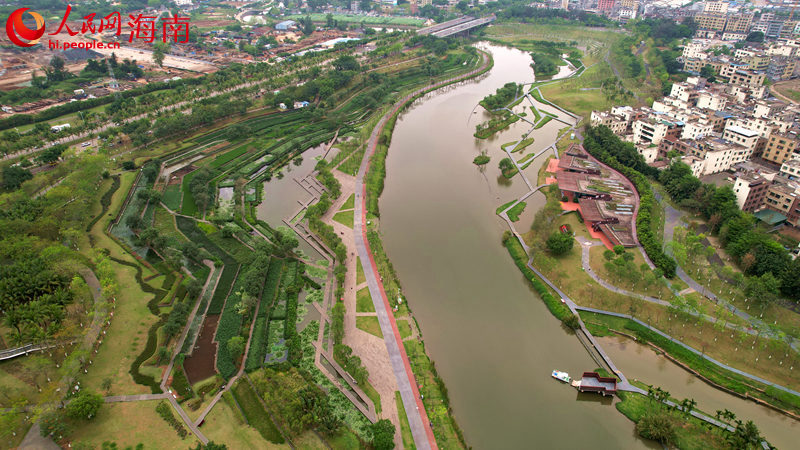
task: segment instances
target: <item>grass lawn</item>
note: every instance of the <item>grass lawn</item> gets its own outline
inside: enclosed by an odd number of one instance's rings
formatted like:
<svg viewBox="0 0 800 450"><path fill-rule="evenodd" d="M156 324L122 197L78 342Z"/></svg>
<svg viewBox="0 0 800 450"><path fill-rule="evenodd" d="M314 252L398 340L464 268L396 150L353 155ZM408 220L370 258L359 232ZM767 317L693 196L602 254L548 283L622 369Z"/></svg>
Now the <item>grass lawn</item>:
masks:
<svg viewBox="0 0 800 450"><path fill-rule="evenodd" d="M169 208L174 211L178 211L180 206L181 196L180 185L168 185L162 195L162 202Z"/></svg>
<svg viewBox="0 0 800 450"><path fill-rule="evenodd" d="M400 431L404 448L410 450L415 448L413 437L410 428L407 416L402 400L401 396L399 391L395 391L395 400L397 407L400 424Z"/></svg>
<svg viewBox="0 0 800 450"><path fill-rule="evenodd" d="M100 392L102 383L107 377L113 381L108 395L127 395L151 392L149 387L136 384L129 373L132 361L143 351L147 341L147 331L159 319L150 313L147 303L154 295L142 291L135 278L136 268L115 264L117 284L122 287L117 296L117 306L103 342L87 374L78 377L84 386Z"/></svg>
<svg viewBox="0 0 800 450"><path fill-rule="evenodd" d="M338 212L333 216L333 220L342 224L352 229L354 225L354 210L349 210L351 211Z"/></svg>
<svg viewBox="0 0 800 450"><path fill-rule="evenodd" d="M641 418L649 413L665 413L674 418L675 439L674 446L680 449L696 449L701 448L705 449L728 448L723 435L718 432L713 432L708 430L705 423L697 419L684 415L678 411L667 411L667 406L657 404L652 400L643 395L635 393L624 392L620 393L621 402L617 402L615 406L619 411L634 422L638 422Z"/></svg>
<svg viewBox="0 0 800 450"><path fill-rule="evenodd" d="M356 312L375 312L375 310L368 287L365 287L357 292L357 299Z"/></svg>
<svg viewBox="0 0 800 450"><path fill-rule="evenodd" d="M353 450L366 448L359 440L357 436L351 430L342 427L337 433L331 436L326 436L326 440L331 449L342 449Z"/></svg>
<svg viewBox="0 0 800 450"><path fill-rule="evenodd" d="M355 208L354 207L355 198L354 194L351 194L345 202L340 209L340 211L351 209Z"/></svg>
<svg viewBox="0 0 800 450"><path fill-rule="evenodd" d="M370 383L366 382L365 386L360 386L365 393L372 401L376 409L376 413L377 413L379 417L382 410L381 400L380 395Z"/></svg>
<svg viewBox="0 0 800 450"><path fill-rule="evenodd" d="M378 319L376 316L357 316L356 319L356 326L360 329L378 337L383 338Z"/></svg>
<svg viewBox="0 0 800 450"><path fill-rule="evenodd" d="M293 439L293 443L296 449L305 450L330 450L326 442L321 439L318 435L311 431L308 431L303 434Z"/></svg>
<svg viewBox="0 0 800 450"><path fill-rule="evenodd" d="M107 404L103 405L95 418L90 421L81 421L70 436L73 444L80 443L88 444L92 448L99 448L103 442L108 441L116 442L120 448L133 447L140 443L146 448L185 448L194 447L199 443L191 432L183 441L173 428L163 419L159 416L155 409L160 401L141 401ZM173 409L173 415L179 416Z"/></svg>
<svg viewBox="0 0 800 450"><path fill-rule="evenodd" d="M243 448L286 449L290 448L288 444L275 444L264 439L256 429L246 424L238 411L234 411L227 401L223 397L223 401L218 402L206 418L201 430L205 436L217 443L224 443L230 448Z"/></svg>
<svg viewBox="0 0 800 450"><path fill-rule="evenodd" d="M607 261L603 255L606 250L605 246L595 246L590 249L590 264L594 272L603 279L616 286L629 291L662 299L669 301L673 296L671 292L665 284L659 281L655 281L651 283L647 283L644 278L640 276L633 278L634 282L630 278L622 277L612 274L606 269L605 265ZM633 263L637 269L644 263L644 258L641 253L635 248L626 251L634 256Z"/></svg>
<svg viewBox="0 0 800 450"><path fill-rule="evenodd" d="M357 279L356 281L357 285L366 282L365 274L364 273L363 268L360 261L360 257L357 257L356 266L357 264Z"/></svg>
<svg viewBox="0 0 800 450"><path fill-rule="evenodd" d="M509 218L512 222L517 222L519 219L519 215L522 214L526 206L526 202L523 201L518 203L512 208L508 210L507 214Z"/></svg>
<svg viewBox="0 0 800 450"><path fill-rule="evenodd" d="M408 320L402 319L397 319L396 321L399 333L402 340L412 335L412 329L410 324Z"/></svg>

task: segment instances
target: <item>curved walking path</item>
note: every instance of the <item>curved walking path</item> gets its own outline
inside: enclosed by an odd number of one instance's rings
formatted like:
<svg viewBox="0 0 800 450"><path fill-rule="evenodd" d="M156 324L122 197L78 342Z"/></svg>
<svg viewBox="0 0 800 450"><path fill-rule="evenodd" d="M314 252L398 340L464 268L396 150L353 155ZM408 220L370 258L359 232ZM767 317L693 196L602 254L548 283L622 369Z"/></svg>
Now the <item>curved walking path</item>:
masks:
<svg viewBox="0 0 800 450"><path fill-rule="evenodd" d="M417 384L385 292L367 238L366 215L366 188L364 177L369 169L370 161L377 147L378 139L388 121L404 107L421 94L458 81L470 78L481 73L488 67L491 58L485 53L481 51L482 63L479 68L460 76L418 89L397 102L379 121L368 140L366 150L356 177L354 227L354 233L356 248L362 264L389 356L404 406L416 448L421 450L438 448L424 405L421 400Z"/></svg>

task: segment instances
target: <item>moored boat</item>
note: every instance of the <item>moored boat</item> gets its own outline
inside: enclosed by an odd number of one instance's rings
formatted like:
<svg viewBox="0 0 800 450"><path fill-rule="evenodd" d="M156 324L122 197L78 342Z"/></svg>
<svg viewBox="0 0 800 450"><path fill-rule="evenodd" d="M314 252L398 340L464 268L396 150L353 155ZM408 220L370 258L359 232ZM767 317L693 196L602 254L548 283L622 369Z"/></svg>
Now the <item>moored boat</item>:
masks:
<svg viewBox="0 0 800 450"><path fill-rule="evenodd" d="M570 383L571 379L568 373L556 370L553 370L552 375L552 377L558 380L566 383Z"/></svg>

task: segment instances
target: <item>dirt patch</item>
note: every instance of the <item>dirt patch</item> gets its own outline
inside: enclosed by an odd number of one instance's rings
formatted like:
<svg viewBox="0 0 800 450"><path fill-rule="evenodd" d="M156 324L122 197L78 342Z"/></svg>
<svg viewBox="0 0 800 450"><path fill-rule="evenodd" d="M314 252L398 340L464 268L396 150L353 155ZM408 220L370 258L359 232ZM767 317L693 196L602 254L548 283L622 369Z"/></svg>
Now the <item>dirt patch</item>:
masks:
<svg viewBox="0 0 800 450"><path fill-rule="evenodd" d="M204 380L216 374L215 363L215 356L217 352L217 343L213 340L219 319L219 315L208 315L204 321L192 354L184 360L184 368L188 379L191 384Z"/></svg>
<svg viewBox="0 0 800 450"><path fill-rule="evenodd" d="M189 165L177 170L171 174L170 179L168 185L176 185L181 184L184 176L193 171L197 169L197 167L193 165Z"/></svg>

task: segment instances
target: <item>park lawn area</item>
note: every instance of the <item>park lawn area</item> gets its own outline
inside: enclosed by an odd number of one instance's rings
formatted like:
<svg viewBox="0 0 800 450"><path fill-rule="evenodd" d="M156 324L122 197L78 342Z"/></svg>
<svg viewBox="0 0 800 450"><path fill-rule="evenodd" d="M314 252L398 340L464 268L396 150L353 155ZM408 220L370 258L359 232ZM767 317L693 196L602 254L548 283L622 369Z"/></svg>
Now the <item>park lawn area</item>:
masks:
<svg viewBox="0 0 800 450"><path fill-rule="evenodd" d="M351 194L338 211L342 211L354 208L355 196L354 194Z"/></svg>
<svg viewBox="0 0 800 450"><path fill-rule="evenodd" d="M301 435L293 439L294 448L302 450L330 450L330 448L325 441L324 441L316 434L312 431L306 431Z"/></svg>
<svg viewBox="0 0 800 450"><path fill-rule="evenodd" d="M415 449L414 442L404 405L399 391L395 391L395 400L400 422L400 431L404 448L408 450Z"/></svg>
<svg viewBox="0 0 800 450"><path fill-rule="evenodd" d="M117 283L123 288L119 290L113 318L97 354L87 373L79 377L83 385L100 393L102 381L107 378L111 379L112 385L108 395L131 395L151 392L149 387L135 383L129 372L132 363L145 348L148 330L159 319L147 309L147 303L154 295L142 291L135 278L136 269L130 266L115 264ZM148 366L142 365L142 371Z"/></svg>
<svg viewBox="0 0 800 450"><path fill-rule="evenodd" d="M512 149L510 153L516 153L522 151L530 145L534 143L535 139L531 137L524 139L520 141L511 142L507 143L502 146L504 148L516 144Z"/></svg>
<svg viewBox="0 0 800 450"><path fill-rule="evenodd" d="M103 405L95 418L90 421L81 421L69 436L73 444L84 443L89 445L93 448L99 448L103 442L108 441L116 442L120 448L134 447L140 443L146 448L194 448L199 442L190 431L186 439L181 439L175 430L163 419L159 416L155 409L161 400L148 401L109 403ZM175 417L179 417L177 413L170 407Z"/></svg>
<svg viewBox="0 0 800 450"><path fill-rule="evenodd" d="M619 396L623 400L615 404L617 410L634 422L638 422L641 418L650 412L664 412L674 417L675 441L673 446L680 449L715 449L728 448L728 444L724 440L724 436L716 432L707 430L705 423L695 418L684 415L678 411L667 412L667 405L658 405L652 400L641 394L628 392L621 392Z"/></svg>
<svg viewBox="0 0 800 450"><path fill-rule="evenodd" d="M625 277L618 277L613 275L606 269L605 264L607 261L603 255L606 250L606 246L593 246L590 250L590 264L594 272L613 285L632 292L650 296L669 301L672 299L673 295L667 286L658 279L651 284L647 284L641 276L637 278L638 283L632 283L631 280ZM633 263L638 270L641 265L645 263L644 258L641 253L637 248L630 248L625 250L634 256Z"/></svg>
<svg viewBox="0 0 800 450"><path fill-rule="evenodd" d="M180 185L168 185L162 195L162 202L169 208L174 211L178 211L180 207L181 198L181 194Z"/></svg>
<svg viewBox="0 0 800 450"><path fill-rule="evenodd" d="M412 329L408 319L397 318L396 321L399 333L402 340L412 335Z"/></svg>
<svg viewBox="0 0 800 450"><path fill-rule="evenodd" d="M371 384L367 381L364 386L360 386L365 393L372 401L376 409L376 413L377 413L379 417L382 410L381 398L380 395Z"/></svg>
<svg viewBox="0 0 800 450"><path fill-rule="evenodd" d="M353 450L366 448L355 434L345 427L341 427L339 431L336 434L324 437L331 449L342 449Z"/></svg>
<svg viewBox="0 0 800 450"><path fill-rule="evenodd" d="M357 264L357 278L356 282L358 286L362 283L366 282L366 280L364 272L362 265L360 261L360 257L357 257L356 266Z"/></svg>
<svg viewBox="0 0 800 450"><path fill-rule="evenodd" d="M670 335L677 337L690 346L728 365L795 390L800 386L800 378L789 368L796 364L800 366L800 357L784 343L763 338L758 338L724 329L700 318L671 312L665 307L610 291L599 285L586 272L575 269L581 266L581 253L579 248L574 248L571 252L558 258L553 258L541 252L535 254L533 265L576 302L581 305L608 311L630 314ZM722 308L715 307L709 301L701 304L707 314L725 321L736 321ZM780 358L784 354L790 356Z"/></svg>
<svg viewBox="0 0 800 450"><path fill-rule="evenodd" d="M357 292L356 302L356 312L375 312L374 306L368 287L364 287Z"/></svg>
<svg viewBox="0 0 800 450"><path fill-rule="evenodd" d="M600 89L583 91L564 88L562 83L555 83L539 88L545 99L569 111L581 116L588 116L594 110L604 110L609 109L614 106L613 102L607 99Z"/></svg>
<svg viewBox="0 0 800 450"><path fill-rule="evenodd" d="M246 424L238 411L234 411L230 405L229 400L223 397L223 401L217 403L205 419L201 429L205 436L217 443L224 443L230 448L241 448L290 449L289 444L275 444L264 439L256 429ZM224 396L231 396L227 392Z"/></svg>
<svg viewBox="0 0 800 450"><path fill-rule="evenodd" d="M238 403L246 418L249 425L254 428L267 440L274 443L283 443L285 440L276 426L271 419L261 403L258 396L247 381L242 378L233 388L231 392Z"/></svg>
<svg viewBox="0 0 800 450"><path fill-rule="evenodd" d="M356 326L360 329L378 337L383 339L383 335L379 323L377 316L356 316Z"/></svg>
<svg viewBox="0 0 800 450"><path fill-rule="evenodd" d="M518 203L508 210L507 214L509 218L513 223L519 221L519 215L522 214L526 206L526 202L523 201Z"/></svg>
<svg viewBox="0 0 800 450"><path fill-rule="evenodd" d="M354 225L354 213L353 209L348 211L338 212L333 216L333 220L347 227L352 229Z"/></svg>

